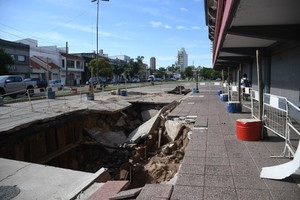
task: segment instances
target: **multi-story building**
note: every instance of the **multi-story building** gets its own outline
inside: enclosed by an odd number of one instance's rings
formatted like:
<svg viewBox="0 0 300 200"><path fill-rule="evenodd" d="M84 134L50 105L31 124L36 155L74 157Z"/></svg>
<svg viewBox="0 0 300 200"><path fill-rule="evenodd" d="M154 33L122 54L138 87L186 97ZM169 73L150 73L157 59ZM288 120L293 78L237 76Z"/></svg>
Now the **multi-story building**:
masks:
<svg viewBox="0 0 300 200"><path fill-rule="evenodd" d="M81 76L84 71L84 59L81 57L76 55L64 53L61 53L61 79L63 83L70 86L74 85L78 85L82 83L82 76Z"/></svg>
<svg viewBox="0 0 300 200"><path fill-rule="evenodd" d="M180 71L184 71L184 70L188 65L188 55L185 50L186 49L182 48L178 51L177 60L177 64L180 68Z"/></svg>
<svg viewBox="0 0 300 200"><path fill-rule="evenodd" d="M206 23L208 27L208 38L212 41L213 47L213 69L218 70L225 70L232 74L228 82L240 82L241 74L247 74L252 83L252 87L255 91L259 89L259 78L263 85L263 89L265 93L286 97L290 101L300 107L300 81L299 77L300 73L300 43L300 17L299 13L300 1L296 0L282 1L266 1L232 0L228 1L222 0L204 0L205 9ZM262 71L261 77L258 75Z"/></svg>
<svg viewBox="0 0 300 200"><path fill-rule="evenodd" d="M24 44L29 45L30 49L30 64L31 72L29 77L34 78L39 78L42 80L48 81L52 79L61 79L60 68L60 54L65 51L65 49L56 47L57 46L38 46L38 41L33 39L27 38L26 39L18 40L17 42Z"/></svg>
<svg viewBox="0 0 300 200"><path fill-rule="evenodd" d="M150 60L150 70L155 71L156 69L156 58L155 57L151 57Z"/></svg>
<svg viewBox="0 0 300 200"><path fill-rule="evenodd" d="M0 48L4 49L5 52L11 55L14 60L14 65L12 65L9 69L9 73L12 74L16 74L20 75L24 78L26 77L30 77L31 69L29 64L30 58L30 49L29 45L19 43L15 42L8 41L0 39Z"/></svg>

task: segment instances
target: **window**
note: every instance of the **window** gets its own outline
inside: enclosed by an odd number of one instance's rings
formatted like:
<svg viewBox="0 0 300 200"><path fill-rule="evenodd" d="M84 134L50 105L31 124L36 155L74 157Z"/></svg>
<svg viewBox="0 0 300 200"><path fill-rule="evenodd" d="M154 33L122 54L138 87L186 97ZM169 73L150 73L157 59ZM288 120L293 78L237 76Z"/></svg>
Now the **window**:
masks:
<svg viewBox="0 0 300 200"><path fill-rule="evenodd" d="M17 60L17 61L21 62L25 62L26 61L26 57L22 55L18 55Z"/></svg>
<svg viewBox="0 0 300 200"><path fill-rule="evenodd" d="M66 60L62 59L62 68L65 68L65 61Z"/></svg>
<svg viewBox="0 0 300 200"><path fill-rule="evenodd" d="M67 64L68 68L74 68L75 66L75 62L72 60L67 60Z"/></svg>
<svg viewBox="0 0 300 200"><path fill-rule="evenodd" d="M78 61L76 61L76 68L79 69L83 69L83 67L82 62Z"/></svg>

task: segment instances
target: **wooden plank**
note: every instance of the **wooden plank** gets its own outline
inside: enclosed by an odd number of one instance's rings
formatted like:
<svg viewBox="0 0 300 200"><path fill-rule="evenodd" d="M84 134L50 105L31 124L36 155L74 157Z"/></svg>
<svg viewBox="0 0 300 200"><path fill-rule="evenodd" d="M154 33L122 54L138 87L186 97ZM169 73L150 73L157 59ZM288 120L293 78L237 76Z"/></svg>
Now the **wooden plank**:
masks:
<svg viewBox="0 0 300 200"><path fill-rule="evenodd" d="M43 164L59 156L60 156L65 153L71 150L72 149L77 148L75 147L79 146L79 143L72 143L74 144L70 144L63 147L59 149L58 150L51 153L37 161L37 163L39 163ZM66 157L66 161L67 163L67 159Z"/></svg>

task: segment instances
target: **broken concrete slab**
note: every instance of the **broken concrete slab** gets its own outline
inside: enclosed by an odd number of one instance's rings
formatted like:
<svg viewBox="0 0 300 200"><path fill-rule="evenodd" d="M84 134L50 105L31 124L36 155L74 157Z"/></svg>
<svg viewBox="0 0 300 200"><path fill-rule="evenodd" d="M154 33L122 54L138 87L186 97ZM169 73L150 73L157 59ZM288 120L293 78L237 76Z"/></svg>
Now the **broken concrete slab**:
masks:
<svg viewBox="0 0 300 200"><path fill-rule="evenodd" d="M182 124L180 121L176 121L168 120L165 122L165 127L168 135L172 142L173 141L174 141L177 136L182 128L183 125Z"/></svg>
<svg viewBox="0 0 300 200"><path fill-rule="evenodd" d="M172 191L173 186L172 185L162 184L146 184L139 195L136 199L137 200L141 200L158 199L170 199Z"/></svg>
<svg viewBox="0 0 300 200"><path fill-rule="evenodd" d="M137 197L140 192L141 192L142 188L136 188L134 189L122 191L112 197L109 198L109 200L119 200L124 199L133 198Z"/></svg>
<svg viewBox="0 0 300 200"><path fill-rule="evenodd" d="M99 176L104 172L104 169L101 169L95 173L89 173L65 169L43 165L29 163L20 161L16 161L7 159L0 158L0 178L1 176L0 186L12 186L16 185L20 189L20 193L14 198L15 200L24 199L70 199L74 198L85 188L89 185Z"/></svg>
<svg viewBox="0 0 300 200"><path fill-rule="evenodd" d="M126 141L129 142L136 142L141 139L147 137L147 136L152 128L161 112L161 109L156 115L146 122L134 130L128 137Z"/></svg>
<svg viewBox="0 0 300 200"><path fill-rule="evenodd" d="M129 182L127 181L109 181L107 182L93 194L87 199L90 200L100 200L98 199L104 200L108 200L116 194L127 187L128 187Z"/></svg>

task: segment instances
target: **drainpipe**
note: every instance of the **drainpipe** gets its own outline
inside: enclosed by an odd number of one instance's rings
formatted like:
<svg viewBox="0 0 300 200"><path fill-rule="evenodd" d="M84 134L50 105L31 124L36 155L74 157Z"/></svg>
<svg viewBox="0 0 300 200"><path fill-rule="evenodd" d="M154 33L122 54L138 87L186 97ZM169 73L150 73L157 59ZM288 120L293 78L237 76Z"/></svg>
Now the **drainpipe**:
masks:
<svg viewBox="0 0 300 200"><path fill-rule="evenodd" d="M258 86L259 102L259 112L258 119L261 120L262 120L263 110L263 87L262 72L262 68L260 58L260 51L258 50L256 50L256 55L257 71Z"/></svg>
<svg viewBox="0 0 300 200"><path fill-rule="evenodd" d="M242 64L240 64L238 69L237 78L238 93L238 101L241 102L241 80L240 82L241 78L241 72Z"/></svg>

